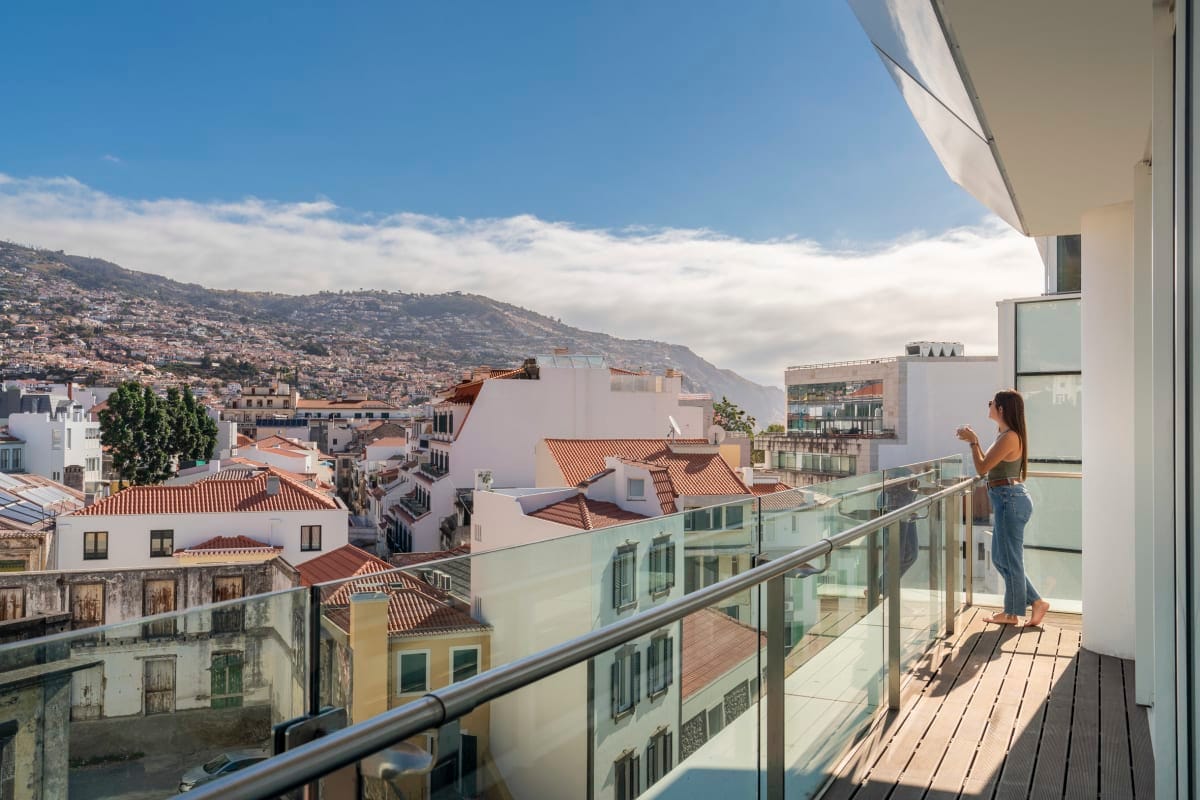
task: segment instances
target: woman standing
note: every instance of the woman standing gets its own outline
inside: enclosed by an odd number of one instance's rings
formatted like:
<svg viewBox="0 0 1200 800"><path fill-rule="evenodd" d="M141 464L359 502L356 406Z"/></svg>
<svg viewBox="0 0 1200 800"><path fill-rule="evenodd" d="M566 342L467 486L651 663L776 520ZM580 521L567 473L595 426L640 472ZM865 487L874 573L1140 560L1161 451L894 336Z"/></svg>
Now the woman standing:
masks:
<svg viewBox="0 0 1200 800"><path fill-rule="evenodd" d="M978 435L967 425L955 431L958 438L969 443L974 464L978 474L987 476L988 491L995 520L992 547L992 560L1005 582L1004 610L985 619L990 623L1017 625L1028 606L1033 607L1027 625L1039 626L1050 607L1048 602L1041 598L1026 576L1023 561L1024 529L1032 514L1032 503L1024 482L1027 472L1027 439L1023 397L1012 389L998 392L988 403L990 419L998 425L998 436L985 453L980 445Z"/></svg>

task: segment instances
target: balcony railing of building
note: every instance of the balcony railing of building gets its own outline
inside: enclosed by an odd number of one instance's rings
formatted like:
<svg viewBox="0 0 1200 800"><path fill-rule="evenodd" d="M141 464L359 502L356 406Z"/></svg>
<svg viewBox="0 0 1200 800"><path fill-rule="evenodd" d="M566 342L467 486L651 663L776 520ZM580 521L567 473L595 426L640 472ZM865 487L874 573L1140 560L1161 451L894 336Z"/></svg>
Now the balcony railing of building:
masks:
<svg viewBox="0 0 1200 800"><path fill-rule="evenodd" d="M72 745L16 764L16 785L41 787L17 796L79 798L152 752L156 767L120 785L128 794L175 791L184 774L240 750L257 749L272 758L195 794L202 797L273 797L298 784L320 780L329 796L355 797L389 782L409 796L431 796L595 797L754 796L810 796L828 779L840 754L892 703L901 679L955 622L972 589L977 532L962 502L973 486L956 457L599 530L122 623L0 646L0 695L28 692L33 720L16 735L58 736ZM632 548L633 586L615 586L612 575ZM186 745L162 746L174 730L194 731ZM397 615L413 625L373 639Z"/></svg>
<svg viewBox="0 0 1200 800"><path fill-rule="evenodd" d="M436 480L448 474L448 470L437 466L431 463L421 463L418 470L431 478Z"/></svg>

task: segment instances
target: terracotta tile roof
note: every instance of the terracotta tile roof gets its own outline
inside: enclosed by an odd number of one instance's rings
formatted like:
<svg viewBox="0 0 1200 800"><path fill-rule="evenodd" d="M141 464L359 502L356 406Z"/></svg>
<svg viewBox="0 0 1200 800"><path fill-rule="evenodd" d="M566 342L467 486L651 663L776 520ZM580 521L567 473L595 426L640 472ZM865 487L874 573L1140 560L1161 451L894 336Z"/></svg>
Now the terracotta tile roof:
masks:
<svg viewBox="0 0 1200 800"><path fill-rule="evenodd" d="M351 544L347 544L320 556L308 560L296 566L302 585L307 586L315 584L344 579L351 577L366 563L375 563L385 569L391 568L386 562L370 553Z"/></svg>
<svg viewBox="0 0 1200 800"><path fill-rule="evenodd" d="M367 399L363 400L338 400L316 399L299 399L296 404L297 409L307 408L312 409L376 409L393 410L399 408L384 401Z"/></svg>
<svg viewBox="0 0 1200 800"><path fill-rule="evenodd" d="M485 382L489 380L497 380L512 379L525 373L523 368L517 368L506 370L491 370L489 376L477 380L465 381L445 391L442 401L449 403L473 403Z"/></svg>
<svg viewBox="0 0 1200 800"><path fill-rule="evenodd" d="M236 447L240 448L243 447L249 447L254 444L254 440L250 437L244 434L238 433L236 439Z"/></svg>
<svg viewBox="0 0 1200 800"><path fill-rule="evenodd" d="M715 609L708 608L684 617L682 625L681 660L681 695L684 700L757 655L757 649L766 647L767 641L766 635ZM757 668L750 667L748 677L754 677Z"/></svg>
<svg viewBox="0 0 1200 800"><path fill-rule="evenodd" d="M433 561L442 560L470 554L470 543L465 543L449 550L417 553L400 553L392 554L388 559L391 564L398 567L405 567Z"/></svg>
<svg viewBox="0 0 1200 800"><path fill-rule="evenodd" d="M787 491L794 488L780 482L774 483L756 483L750 487L753 494L757 496L767 495L782 491Z"/></svg>
<svg viewBox="0 0 1200 800"><path fill-rule="evenodd" d="M642 376L649 375L649 373L645 371L634 371L616 367L610 367L610 375L621 375Z"/></svg>
<svg viewBox="0 0 1200 800"><path fill-rule="evenodd" d="M366 447L397 447L401 448L407 445L408 439L402 436L392 436L390 437L383 437L367 443Z"/></svg>
<svg viewBox="0 0 1200 800"><path fill-rule="evenodd" d="M182 486L136 486L127 488L86 508L73 512L77 516L226 513L241 512L308 511L334 510L342 508L334 499L277 473L264 472L251 479L224 480L217 477ZM267 479L272 476L279 480L279 491L273 495L267 494Z"/></svg>
<svg viewBox="0 0 1200 800"><path fill-rule="evenodd" d="M681 496L729 495L746 495L750 491L717 452L673 452L670 445L689 446L708 445L704 439L679 439L673 443L665 439L546 439L546 443L568 486L576 485L605 469L605 457L615 457L650 469L658 496L665 512L675 512L675 498Z"/></svg>
<svg viewBox="0 0 1200 800"><path fill-rule="evenodd" d="M188 554L223 554L255 552L266 552L277 553L282 552L284 548L280 546L272 546L241 534L234 536L220 536L214 537L194 546L176 549L174 553L176 556Z"/></svg>
<svg viewBox="0 0 1200 800"><path fill-rule="evenodd" d="M0 428L0 442L22 442L23 440L11 434L6 426L5 428Z"/></svg>
<svg viewBox="0 0 1200 800"><path fill-rule="evenodd" d="M490 631L489 627L479 622L451 605L449 595L401 571L388 572L391 568L388 564L372 557L352 575L353 579L343 584L323 600L326 616L343 630L349 630L349 605L352 594L360 592L385 592L388 596L388 631L390 635L408 635L412 636L451 632Z"/></svg>
<svg viewBox="0 0 1200 800"><path fill-rule="evenodd" d="M304 457L317 454L316 450L310 450L295 442L279 435L271 435L253 443L250 447L262 451L269 451L289 456Z"/></svg>
<svg viewBox="0 0 1200 800"><path fill-rule="evenodd" d="M528 516L584 530L594 530L633 521L646 519L645 516L624 510L614 503L592 500L580 494L529 513Z"/></svg>

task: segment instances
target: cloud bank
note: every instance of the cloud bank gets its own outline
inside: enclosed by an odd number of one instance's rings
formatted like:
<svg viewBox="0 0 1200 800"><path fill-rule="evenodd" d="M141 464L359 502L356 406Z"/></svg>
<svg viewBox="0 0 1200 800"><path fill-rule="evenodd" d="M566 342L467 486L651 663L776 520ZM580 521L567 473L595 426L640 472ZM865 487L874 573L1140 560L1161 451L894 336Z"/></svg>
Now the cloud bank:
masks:
<svg viewBox="0 0 1200 800"><path fill-rule="evenodd" d="M365 288L432 293L458 290L482 294L561 318L565 323L626 338L652 338L689 346L708 360L759 382L780 385L786 365L898 354L906 340L962 340L973 355L996 352L995 300L1041 292L1042 268L1033 243L993 218L934 236L914 234L883 247L830 249L804 239L750 241L702 230L636 228L620 230L585 229L528 216L493 219L450 219L406 213L383 217L348 213L331 202L283 203L252 198L230 203L204 203L179 199L133 200L111 196L70 178L18 178L0 174L0 239L109 259L125 267L213 287L298 293Z"/></svg>

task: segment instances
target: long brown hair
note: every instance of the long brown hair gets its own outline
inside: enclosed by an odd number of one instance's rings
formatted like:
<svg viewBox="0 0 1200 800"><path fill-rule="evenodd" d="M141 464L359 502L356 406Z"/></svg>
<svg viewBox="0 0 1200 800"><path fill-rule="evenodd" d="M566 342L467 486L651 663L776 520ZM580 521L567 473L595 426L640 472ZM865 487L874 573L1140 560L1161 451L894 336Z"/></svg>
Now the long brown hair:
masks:
<svg viewBox="0 0 1200 800"><path fill-rule="evenodd" d="M993 404L1000 410L1002 418L1007 427L1017 433L1021 446L1021 481L1026 480L1028 459L1028 445L1024 403L1022 395L1015 390L1001 390L996 393L993 399Z"/></svg>

